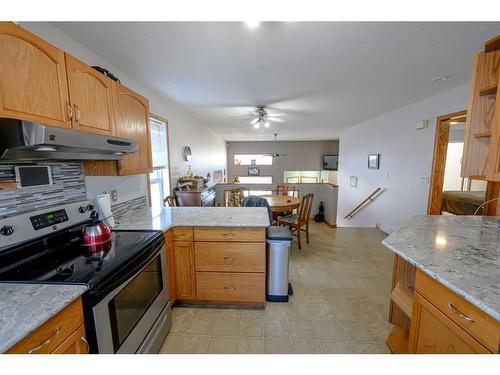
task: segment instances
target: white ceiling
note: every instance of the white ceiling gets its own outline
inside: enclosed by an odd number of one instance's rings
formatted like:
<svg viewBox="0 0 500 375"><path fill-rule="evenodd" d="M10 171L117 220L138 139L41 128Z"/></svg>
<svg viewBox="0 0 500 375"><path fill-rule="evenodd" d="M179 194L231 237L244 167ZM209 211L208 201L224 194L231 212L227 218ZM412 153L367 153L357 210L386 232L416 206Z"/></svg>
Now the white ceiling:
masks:
<svg viewBox="0 0 500 375"><path fill-rule="evenodd" d="M481 49L484 41L500 32L500 23L443 23L277 22L262 23L258 28L250 29L242 22L219 23L213 22L80 22L76 23L56 22L55 26L106 59L127 74L164 95L228 140L253 140L272 139L272 132L278 132L280 140L315 139L337 139L342 129L422 99L467 83L469 79L473 52ZM287 112L284 124L274 124L262 134L248 125L248 120L234 120L260 104L268 105L280 112ZM433 83L432 77L444 74L449 75L449 80Z"/></svg>

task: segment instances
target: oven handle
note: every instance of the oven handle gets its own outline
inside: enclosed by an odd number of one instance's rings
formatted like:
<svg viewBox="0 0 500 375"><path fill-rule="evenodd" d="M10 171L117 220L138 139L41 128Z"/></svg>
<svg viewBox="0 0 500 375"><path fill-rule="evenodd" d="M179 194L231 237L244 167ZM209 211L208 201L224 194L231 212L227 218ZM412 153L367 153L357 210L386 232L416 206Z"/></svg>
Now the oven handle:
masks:
<svg viewBox="0 0 500 375"><path fill-rule="evenodd" d="M137 264L132 267L126 268L121 270L108 281L104 283L101 287L98 286L90 291L90 301L92 306L96 305L110 292L114 290L136 274L138 273L152 261L155 257L160 256L160 252L165 251L164 240L159 243L154 243L155 250L145 258ZM136 260L132 260L129 264L134 263ZM164 267L163 263L161 266Z"/></svg>

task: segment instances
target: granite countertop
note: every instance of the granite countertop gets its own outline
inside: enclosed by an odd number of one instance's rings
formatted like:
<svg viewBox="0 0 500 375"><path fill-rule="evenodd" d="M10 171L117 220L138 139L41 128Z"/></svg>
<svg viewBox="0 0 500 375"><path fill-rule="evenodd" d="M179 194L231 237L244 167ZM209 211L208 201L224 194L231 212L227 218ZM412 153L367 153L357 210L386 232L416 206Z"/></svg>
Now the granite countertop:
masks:
<svg viewBox="0 0 500 375"><path fill-rule="evenodd" d="M500 322L500 217L462 216L415 216L408 222L384 239L382 243L394 252L495 319Z"/></svg>
<svg viewBox="0 0 500 375"><path fill-rule="evenodd" d="M263 207L164 207L160 210L153 210L149 208L136 210L128 214L123 215L114 221L117 225L112 229L160 230L164 231L176 226L197 226L230 227L266 227L270 225L267 209Z"/></svg>
<svg viewBox="0 0 500 375"><path fill-rule="evenodd" d="M4 352L28 335L45 322L85 292L88 288L83 285L63 285L31 284L0 283L0 353Z"/></svg>

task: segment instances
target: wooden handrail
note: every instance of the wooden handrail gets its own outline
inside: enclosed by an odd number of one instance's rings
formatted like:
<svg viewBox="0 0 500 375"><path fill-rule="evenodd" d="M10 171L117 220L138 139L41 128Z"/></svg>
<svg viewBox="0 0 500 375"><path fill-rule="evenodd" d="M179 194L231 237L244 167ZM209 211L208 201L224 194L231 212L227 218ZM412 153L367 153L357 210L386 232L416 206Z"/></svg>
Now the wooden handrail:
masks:
<svg viewBox="0 0 500 375"><path fill-rule="evenodd" d="M366 198L357 206L344 217L344 219L350 219L368 202L373 202L373 197L377 194L383 189L379 187L376 189Z"/></svg>

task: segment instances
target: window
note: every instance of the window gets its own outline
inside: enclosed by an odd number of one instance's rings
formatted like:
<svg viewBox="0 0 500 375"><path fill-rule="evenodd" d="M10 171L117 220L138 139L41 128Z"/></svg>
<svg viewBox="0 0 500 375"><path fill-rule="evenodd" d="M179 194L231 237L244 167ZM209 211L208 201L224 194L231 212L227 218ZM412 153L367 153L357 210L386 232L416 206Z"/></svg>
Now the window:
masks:
<svg viewBox="0 0 500 375"><path fill-rule="evenodd" d="M271 155L267 154L234 154L234 165L250 166L251 165L272 165L273 159Z"/></svg>
<svg viewBox="0 0 500 375"><path fill-rule="evenodd" d="M153 172L149 174L149 183L151 206L153 210L160 210L163 205L163 199L170 194L169 156L168 150L167 129L167 122L155 117L150 117L151 148L153 168Z"/></svg>
<svg viewBox="0 0 500 375"><path fill-rule="evenodd" d="M238 176L239 181L240 183L253 184L272 184L272 176Z"/></svg>

